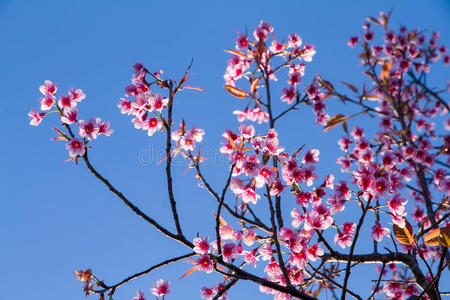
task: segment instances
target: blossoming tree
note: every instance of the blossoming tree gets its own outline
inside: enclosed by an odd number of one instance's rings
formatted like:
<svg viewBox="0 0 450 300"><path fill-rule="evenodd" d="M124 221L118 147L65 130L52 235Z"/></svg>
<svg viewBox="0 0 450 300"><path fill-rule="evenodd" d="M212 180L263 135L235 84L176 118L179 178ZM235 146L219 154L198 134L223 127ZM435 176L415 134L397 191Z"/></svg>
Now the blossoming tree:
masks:
<svg viewBox="0 0 450 300"><path fill-rule="evenodd" d="M76 163L81 159L90 172L97 178L130 209L166 237L172 239L188 249L185 255L170 258L114 284L103 281L89 269L75 272L87 295L113 298L115 291L129 281L166 265L184 260L193 264L184 277L195 271L218 274L218 284L212 287L199 287L202 299L227 299L227 293L239 280L251 281L258 285L261 292L274 295L274 299L314 299L327 289L337 298L363 298L349 288L352 270L362 264L371 263L376 265L376 274L367 283L367 298L374 298L376 294L391 299L404 299L414 296L440 299L443 293L440 278L448 275L450 256L448 249L450 241L449 196L450 186L449 165L450 129L449 106L443 95L450 88L435 89L426 82L433 63L440 60L449 65L450 59L446 47L438 44L439 34L434 32L430 37L417 29L409 30L402 26L397 32L388 26L390 14L380 13L380 17L367 19L362 36L351 37L348 46L360 48L360 61L367 76L365 84L360 88L344 82L351 92L351 97L318 75L304 90L300 86L307 65L316 53L313 45L303 45L301 37L294 33L283 40L276 40L272 25L262 21L251 36L238 33L235 49L226 51L231 55L224 77L226 90L233 96L245 100L247 105L234 113L242 124L238 129L225 129L220 151L229 160L229 170L222 188L214 189L202 172L202 153L198 144L202 142L204 130L173 118L174 100L183 90L204 90L187 85L190 65L181 80L165 79L160 71L151 71L138 62L135 66L131 84L125 88L126 94L118 104L121 113L131 116L134 127L157 139L165 136L165 171L168 195L175 231L171 230L135 205L125 194L115 188L92 164L88 157L93 143L100 135L111 135L110 123L97 117L87 121L78 119L78 104L86 98L81 89L70 89L67 95L56 96L57 84L46 80L41 87L40 112L33 109L29 114L32 125L36 126L53 112L59 121L56 140L65 141L70 159ZM341 125L345 134L338 142L343 152L336 160L344 174L331 174L319 179L315 165L319 160L319 150L302 146L297 149L285 149L277 134L277 122L299 109L310 106L324 132ZM214 219L213 236L188 236L183 230L174 193L172 161L177 154L186 158L203 188L217 204ZM354 108L356 112L350 115L343 112L329 116L326 105L329 98L336 98ZM373 135L356 125L349 129L353 119L369 118L379 125ZM160 279L150 291L158 300L170 293L170 281ZM279 99L274 99L271 84L278 76L285 76L287 81ZM358 243L369 242L374 245L370 253L359 253ZM335 219L347 207L353 212L343 224ZM289 219L283 218L283 208L291 206ZM371 236L361 237L363 226L371 230ZM142 290L132 300L146 299ZM268 211L268 219L257 214L262 210ZM406 203L413 203L409 212Z"/></svg>

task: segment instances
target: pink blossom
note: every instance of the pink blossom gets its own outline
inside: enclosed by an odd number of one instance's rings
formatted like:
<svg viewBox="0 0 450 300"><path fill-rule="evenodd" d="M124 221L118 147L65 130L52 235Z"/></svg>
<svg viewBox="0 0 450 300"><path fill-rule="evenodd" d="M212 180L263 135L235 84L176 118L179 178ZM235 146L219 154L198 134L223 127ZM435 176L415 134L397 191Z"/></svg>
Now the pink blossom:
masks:
<svg viewBox="0 0 450 300"><path fill-rule="evenodd" d="M154 133L162 128L162 123L158 118L154 117L151 117L143 124L142 129L144 130L148 130L148 136L152 136Z"/></svg>
<svg viewBox="0 0 450 300"><path fill-rule="evenodd" d="M383 227L378 223L376 223L372 228L372 230L371 237L378 242L381 242L384 236L389 237L390 237L390 232L388 228L384 227Z"/></svg>
<svg viewBox="0 0 450 300"><path fill-rule="evenodd" d="M171 292L170 287L170 282L168 281L163 281L163 279L158 279L156 282L156 287L153 287L151 290L152 294L156 296L163 296L167 295Z"/></svg>
<svg viewBox="0 0 450 300"><path fill-rule="evenodd" d="M118 108L120 108L122 114L128 114L131 108L131 103L125 99L123 98L121 98L119 102L117 104Z"/></svg>
<svg viewBox="0 0 450 300"><path fill-rule="evenodd" d="M240 132L242 136L246 139L252 139L255 134L255 130L254 126L250 125L247 126L243 124L241 124L240 128Z"/></svg>
<svg viewBox="0 0 450 300"><path fill-rule="evenodd" d="M256 187L259 187L257 188L264 186L264 184L266 184L270 186L274 180L276 176L276 174L272 169L272 168L266 165L260 168L258 175L255 178L256 183Z"/></svg>
<svg viewBox="0 0 450 300"><path fill-rule="evenodd" d="M350 36L349 42L347 44L348 46L353 48L357 43L358 41L358 37L356 36L352 36L351 38Z"/></svg>
<svg viewBox="0 0 450 300"><path fill-rule="evenodd" d="M318 162L319 161L319 157L320 151L317 149L310 149L304 156L302 159L302 163L305 164L313 164Z"/></svg>
<svg viewBox="0 0 450 300"><path fill-rule="evenodd" d="M45 113L40 113L38 112L34 109L32 109L28 114L28 115L31 119L30 121L30 125L34 126L38 126L42 120L42 119L45 115Z"/></svg>
<svg viewBox="0 0 450 300"><path fill-rule="evenodd" d="M230 225L222 225L219 230L221 238L225 240L229 240L233 239L234 230L232 226Z"/></svg>
<svg viewBox="0 0 450 300"><path fill-rule="evenodd" d="M288 38L288 47L293 48L300 47L302 43L302 39L296 33L292 33Z"/></svg>
<svg viewBox="0 0 450 300"><path fill-rule="evenodd" d="M68 107L74 107L76 106L76 102L72 100L70 96L65 95L61 95L58 102L59 107L63 108Z"/></svg>
<svg viewBox="0 0 450 300"><path fill-rule="evenodd" d="M208 254L210 251L210 246L208 241L208 237L202 239L200 238L195 238L193 241L194 246L193 251L199 254Z"/></svg>
<svg viewBox="0 0 450 300"><path fill-rule="evenodd" d="M44 111L49 110L52 108L55 102L55 98L54 95L50 94L51 93L47 93L43 96L46 96L39 99L39 100L41 104L40 107L40 109Z"/></svg>
<svg viewBox="0 0 450 300"><path fill-rule="evenodd" d="M271 188L270 189L270 195L273 196L277 196L281 194L284 189L284 185L282 184L280 179L276 178L272 184Z"/></svg>
<svg viewBox="0 0 450 300"><path fill-rule="evenodd" d="M243 202L247 203L252 202L250 203L256 204L258 200L260 197L257 193L256 195L255 189L250 187L247 187L241 195L242 199Z"/></svg>
<svg viewBox="0 0 450 300"><path fill-rule="evenodd" d="M73 138L68 142L66 144L66 149L70 150L69 151L69 155L74 158L78 156L82 156L85 154L86 150L85 144L79 139L77 138Z"/></svg>
<svg viewBox="0 0 450 300"><path fill-rule="evenodd" d="M63 116L60 118L63 123L67 124L71 124L77 122L78 108L76 107L73 108L67 107L63 109Z"/></svg>
<svg viewBox="0 0 450 300"><path fill-rule="evenodd" d="M198 270L204 271L207 273L211 273L213 270L213 265L211 260L208 255L202 255L196 262L195 266L196 266Z"/></svg>
<svg viewBox="0 0 450 300"><path fill-rule="evenodd" d="M249 246L249 247L253 245L255 241L256 237L256 232L250 229L248 229L247 232L244 233L242 238L245 245Z"/></svg>
<svg viewBox="0 0 450 300"><path fill-rule="evenodd" d="M102 122L100 118L96 118L96 122L99 129L98 135L103 134L107 136L110 136L114 131L114 130L110 128L110 123L111 122L107 121Z"/></svg>
<svg viewBox="0 0 450 300"><path fill-rule="evenodd" d="M256 253L256 249L252 250L254 251L248 251L244 250L242 253L242 256L244 260L247 264L253 264L256 269L257 260L258 261L259 261L259 257L255 255Z"/></svg>
<svg viewBox="0 0 450 300"><path fill-rule="evenodd" d="M283 102L287 102L288 104L292 104L296 96L296 91L294 86L290 86L289 88L283 88L282 91L281 101Z"/></svg>
<svg viewBox="0 0 450 300"><path fill-rule="evenodd" d="M352 236L342 233L344 232L339 232L335 235L334 240L334 242L340 246L342 248L348 247L351 246L352 242Z"/></svg>
<svg viewBox="0 0 450 300"><path fill-rule="evenodd" d="M292 225L294 227L299 227L301 223L304 219L304 216L303 216L298 208L293 208L291 212L291 217L293 218Z"/></svg>
<svg viewBox="0 0 450 300"><path fill-rule="evenodd" d="M214 297L215 293L214 293L213 289L208 288L206 287L202 287L201 290L201 298L203 299L210 300Z"/></svg>
<svg viewBox="0 0 450 300"><path fill-rule="evenodd" d="M136 296L131 299L132 300L146 300L146 299L143 292L140 290L138 290Z"/></svg>
<svg viewBox="0 0 450 300"><path fill-rule="evenodd" d="M86 96L81 89L76 89L70 88L68 93L71 100L77 102L81 102Z"/></svg>
<svg viewBox="0 0 450 300"><path fill-rule="evenodd" d="M79 130L79 135L82 137L86 137L90 140L93 140L97 138L100 129L97 123L96 119L92 119L87 122L83 120L78 121L77 126L78 124Z"/></svg>
<svg viewBox="0 0 450 300"><path fill-rule="evenodd" d="M52 82L48 80L45 80L44 85L41 85L39 88L40 92L45 96L47 94L55 95L55 94L57 90L57 84Z"/></svg>
<svg viewBox="0 0 450 300"><path fill-rule="evenodd" d="M149 103L151 106L150 111L155 111L155 110L160 112L168 105L169 99L165 98L162 98L160 94L155 94L149 97Z"/></svg>

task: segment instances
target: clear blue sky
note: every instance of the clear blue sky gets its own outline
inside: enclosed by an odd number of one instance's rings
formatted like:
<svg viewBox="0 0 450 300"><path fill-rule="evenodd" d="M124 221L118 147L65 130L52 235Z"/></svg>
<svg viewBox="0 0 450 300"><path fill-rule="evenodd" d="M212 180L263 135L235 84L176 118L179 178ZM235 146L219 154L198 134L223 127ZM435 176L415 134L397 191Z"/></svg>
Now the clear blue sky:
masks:
<svg viewBox="0 0 450 300"><path fill-rule="evenodd" d="M231 112L242 107L242 103L228 95L224 89L222 76L229 56L222 50L233 48L236 31L252 31L262 18L274 25L276 37L282 38L295 31L307 42L316 45L317 55L308 66L305 84L315 73L335 82L343 80L361 84L357 53L345 46L349 36L360 33L364 17L394 8L392 24L440 31L445 44L450 47L450 0L424 1L151 1L14 1L0 0L0 86L1 90L0 117L1 152L0 159L0 300L21 299L72 300L85 298L72 270L90 267L108 283L112 283L169 257L185 253L175 242L163 239L154 229L136 217L86 170L84 164L62 163L68 157L63 143L50 141L54 134L51 129L57 123L46 119L37 129L29 126L26 114L33 107L38 108L39 86L46 79L58 82L60 91L66 91L71 86L82 88L87 97L80 106L80 116L85 119L98 116L111 121L115 133L110 137L101 137L95 143L90 157L95 166L134 202L163 223L172 226L162 169L153 163L144 163L137 158L146 151L162 149L163 134L157 134L150 138L143 132L134 129L128 117L121 115L116 105L130 79L132 65L139 60L152 69L164 69L166 76L180 76L190 59L194 58L192 85L202 86L208 93L187 92L178 99L175 116L206 130L203 149L217 150L225 127L236 129L238 124ZM310 109L303 109L280 123L281 143L291 150L302 144L322 150L320 171L340 173L333 163L340 153L336 141L342 133L338 129L321 136L321 129L314 127ZM193 238L200 229L202 236L212 231L202 229L212 225L213 201L206 192L197 187L192 171L183 176L185 165L175 168L176 195L186 232ZM151 284L161 277L172 281L173 295L168 299L199 299L199 287L217 282L218 277L195 273L182 280L177 279L191 266L179 262L165 270L156 272L137 280L118 290L115 299L131 299L138 287L150 295ZM369 289L367 278L375 275L371 268L352 274L351 287L362 292ZM259 299L265 299L255 285L241 283L231 293L232 299L242 299L257 292ZM227 168L219 163L215 167L208 163L205 171L215 187L222 182ZM443 84L445 73L437 73L438 84Z"/></svg>

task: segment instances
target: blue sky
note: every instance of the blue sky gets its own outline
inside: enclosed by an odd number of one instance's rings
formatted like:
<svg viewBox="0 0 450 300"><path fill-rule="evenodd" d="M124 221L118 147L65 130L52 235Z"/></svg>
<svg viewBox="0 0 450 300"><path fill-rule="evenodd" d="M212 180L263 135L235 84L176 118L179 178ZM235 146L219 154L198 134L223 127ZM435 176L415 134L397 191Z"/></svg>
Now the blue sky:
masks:
<svg viewBox="0 0 450 300"><path fill-rule="evenodd" d="M84 164L63 163L68 155L63 143L51 141L55 120L44 120L38 128L30 127L26 115L32 107L38 108L39 86L47 79L58 82L60 91L65 92L71 86L82 88L87 97L80 106L80 117L86 119L97 116L111 121L115 133L110 137L101 137L93 145L90 157L93 164L133 201L161 222L172 226L163 175L163 169L145 158L147 153L162 150L163 134L157 134L150 138L144 132L135 130L128 117L121 115L116 105L130 79L132 65L139 60L153 70L164 69L164 76L179 78L193 57L191 85L201 86L207 93L189 91L179 97L175 111L176 120L186 119L187 123L205 129L206 133L202 148L216 155L224 128L236 129L238 124L231 111L242 108L242 102L228 95L223 88L223 75L229 55L222 50L233 48L236 30L251 32L262 18L271 23L278 39L296 31L305 42L316 45L317 55L307 67L306 83L317 73L331 81L361 83L361 70L358 66L357 52L345 46L349 36L359 34L364 17L394 8L392 24L440 31L443 44L450 45L450 1L261 1L14 1L0 0L0 54L2 100L0 106L0 134L2 138L0 192L0 280L2 288L0 300L19 298L72 300L85 298L72 272L77 269L90 267L108 283L112 283L169 257L186 253L184 249L172 241L163 239L152 227L137 218L86 170ZM323 135L320 128L315 127L310 108L303 108L280 123L281 143L291 151L301 145L322 150L320 172L340 172L333 162L340 153L336 141L343 133L338 129ZM198 187L191 171L183 176L186 165L179 161L179 166L174 169L177 197L185 231L193 238L199 230L203 234L211 234L212 215L215 205L207 193ZM172 281L173 295L169 299L198 299L200 286L214 284L219 277L195 273L182 280L177 280L190 266L185 263L180 263L134 281L116 292L116 299L131 299L138 287L148 294L152 283L161 277ZM227 166L219 161L205 164L205 172L214 186L221 186ZM365 268L353 274L350 287L363 292L371 288L358 278L373 276L373 269ZM241 283L231 293L232 299L242 299L257 292L256 285ZM435 73L436 85L443 85L446 74L439 70Z"/></svg>

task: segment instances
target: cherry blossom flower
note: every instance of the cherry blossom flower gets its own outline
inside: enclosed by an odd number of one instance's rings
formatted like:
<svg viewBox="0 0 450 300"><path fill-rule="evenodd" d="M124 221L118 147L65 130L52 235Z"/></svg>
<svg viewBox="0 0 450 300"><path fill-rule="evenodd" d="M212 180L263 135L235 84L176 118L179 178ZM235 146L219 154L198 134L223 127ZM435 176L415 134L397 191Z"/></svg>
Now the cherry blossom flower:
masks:
<svg viewBox="0 0 450 300"><path fill-rule="evenodd" d="M79 130L79 135L82 137L86 137L90 140L93 140L97 138L100 129L96 119L91 119L87 122L83 120L78 121L77 126L78 124Z"/></svg>
<svg viewBox="0 0 450 300"><path fill-rule="evenodd" d="M72 138L69 142L66 143L66 149L70 150L69 151L69 155L73 158L74 158L78 156L82 156L85 154L86 150L85 144L80 139L76 138Z"/></svg>
<svg viewBox="0 0 450 300"><path fill-rule="evenodd" d="M140 290L138 290L136 296L131 299L132 300L146 300L146 299L143 292Z"/></svg>
<svg viewBox="0 0 450 300"><path fill-rule="evenodd" d="M154 117L151 117L143 124L142 129L144 130L148 130L148 136L152 136L154 133L162 128L162 123L158 118Z"/></svg>
<svg viewBox="0 0 450 300"><path fill-rule="evenodd" d="M201 298L203 299L210 300L214 297L215 293L214 293L213 289L208 288L206 287L202 287L201 290Z"/></svg>
<svg viewBox="0 0 450 300"><path fill-rule="evenodd" d="M81 89L74 89L71 87L68 94L72 101L79 102L80 102L85 99L86 96Z"/></svg>
<svg viewBox="0 0 450 300"><path fill-rule="evenodd" d="M63 108L70 107L74 107L76 106L76 102L72 100L72 98L70 96L66 95L61 95L58 102L59 107Z"/></svg>
<svg viewBox="0 0 450 300"><path fill-rule="evenodd" d="M339 232L335 235L334 240L334 242L344 249L345 248L351 246L352 242L352 236L343 233L343 232Z"/></svg>
<svg viewBox="0 0 450 300"><path fill-rule="evenodd" d="M40 113L38 112L34 109L32 109L28 114L28 115L31 119L30 121L30 125L34 126L38 126L42 120L42 119L45 115L45 113Z"/></svg>
<svg viewBox="0 0 450 300"><path fill-rule="evenodd" d="M193 243L195 247L193 248L194 252L198 253L199 254L208 254L210 251L210 246L208 241L208 237L202 239L200 238L195 238L193 241Z"/></svg>
<svg viewBox="0 0 450 300"><path fill-rule="evenodd" d="M63 115L60 120L66 124L71 124L77 122L78 110L78 108L76 107L71 108L69 107L65 107L63 111Z"/></svg>
<svg viewBox="0 0 450 300"><path fill-rule="evenodd" d="M52 82L48 80L45 80L44 85L41 85L39 88L40 92L45 96L46 94L50 94L54 96L57 90L57 84Z"/></svg>
<svg viewBox="0 0 450 300"><path fill-rule="evenodd" d="M207 273L211 273L213 270L213 265L211 260L208 255L202 255L196 262L195 266L196 266L198 270L204 271Z"/></svg>
<svg viewBox="0 0 450 300"><path fill-rule="evenodd" d="M378 242L380 243L384 236L389 237L390 237L390 232L388 228L383 227L378 223L376 223L372 228L372 230L371 237Z"/></svg>
<svg viewBox="0 0 450 300"><path fill-rule="evenodd" d="M41 110L44 111L50 110L53 106L55 102L55 98L54 95L50 94L51 93L47 93L43 96L46 96L39 99L39 100L41 104L40 107Z"/></svg>
<svg viewBox="0 0 450 300"><path fill-rule="evenodd" d="M163 296L167 295L171 292L170 287L170 283L169 281L165 281L162 279L158 279L156 282L156 287L154 287L151 289L151 293L156 296Z"/></svg>

